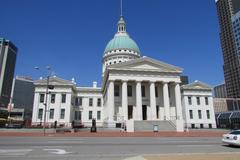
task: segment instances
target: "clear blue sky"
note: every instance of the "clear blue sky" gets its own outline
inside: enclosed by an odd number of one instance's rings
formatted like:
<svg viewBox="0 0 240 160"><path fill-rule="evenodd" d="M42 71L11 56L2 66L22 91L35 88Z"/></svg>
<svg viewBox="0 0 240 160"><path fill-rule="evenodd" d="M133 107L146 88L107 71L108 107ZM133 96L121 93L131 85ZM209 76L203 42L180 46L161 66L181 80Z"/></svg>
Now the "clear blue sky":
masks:
<svg viewBox="0 0 240 160"><path fill-rule="evenodd" d="M102 66L101 62L104 49L109 40L112 39L117 29L116 25L120 15L120 0L114 0L20 0L0 0L0 37L11 40L19 49L16 66L15 75L24 76L30 76L37 80L45 71L36 71L33 67L38 66L44 70L47 65L52 67L57 76L67 79L74 77L79 85L84 86L91 86L94 79L101 83L101 76ZM190 80L199 80L214 85L221 83L224 79L222 65L223 63L219 37L219 28L215 4L215 0L123 0L124 5L123 12L127 26L127 30L130 35L137 43L143 55L163 61L184 68L184 75L188 75Z"/></svg>

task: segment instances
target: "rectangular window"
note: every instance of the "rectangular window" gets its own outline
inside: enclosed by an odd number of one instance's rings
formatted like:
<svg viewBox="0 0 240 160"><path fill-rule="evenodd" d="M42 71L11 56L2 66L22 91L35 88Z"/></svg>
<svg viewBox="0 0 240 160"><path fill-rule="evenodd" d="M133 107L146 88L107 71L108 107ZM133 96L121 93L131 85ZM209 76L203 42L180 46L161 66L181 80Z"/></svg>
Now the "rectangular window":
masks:
<svg viewBox="0 0 240 160"><path fill-rule="evenodd" d="M75 97L75 106L79 106L79 97Z"/></svg>
<svg viewBox="0 0 240 160"><path fill-rule="evenodd" d="M39 109L38 114L38 119L42 119L43 113L43 109Z"/></svg>
<svg viewBox="0 0 240 160"><path fill-rule="evenodd" d="M77 120L81 120L81 111L75 111L75 118L73 119Z"/></svg>
<svg viewBox="0 0 240 160"><path fill-rule="evenodd" d="M207 119L210 119L210 112L211 111L207 110L206 109Z"/></svg>
<svg viewBox="0 0 240 160"><path fill-rule="evenodd" d="M82 106L82 97L78 97L79 99L79 106Z"/></svg>
<svg viewBox="0 0 240 160"><path fill-rule="evenodd" d="M201 110L198 110L198 115L199 119L202 119L202 114Z"/></svg>
<svg viewBox="0 0 240 160"><path fill-rule="evenodd" d="M89 106L93 106L93 98L89 98Z"/></svg>
<svg viewBox="0 0 240 160"><path fill-rule="evenodd" d="M188 104L191 105L192 105L192 98L190 97L188 97Z"/></svg>
<svg viewBox="0 0 240 160"><path fill-rule="evenodd" d="M146 96L145 91L145 86L141 86L142 97L145 97Z"/></svg>
<svg viewBox="0 0 240 160"><path fill-rule="evenodd" d="M101 107L101 98L98 98L97 101L97 106L100 107Z"/></svg>
<svg viewBox="0 0 240 160"><path fill-rule="evenodd" d="M45 94L40 94L40 103L44 103L44 100Z"/></svg>
<svg viewBox="0 0 240 160"><path fill-rule="evenodd" d="M62 103L66 103L66 94L62 94L62 98L61 101Z"/></svg>
<svg viewBox="0 0 240 160"><path fill-rule="evenodd" d="M195 124L191 124L191 128L195 128Z"/></svg>
<svg viewBox="0 0 240 160"><path fill-rule="evenodd" d="M54 109L50 109L50 112L49 119L53 119L54 117Z"/></svg>
<svg viewBox="0 0 240 160"><path fill-rule="evenodd" d="M55 97L56 95L55 94L51 94L51 103L55 103Z"/></svg>
<svg viewBox="0 0 240 160"><path fill-rule="evenodd" d="M197 99L197 105L200 105L200 97L196 97Z"/></svg>
<svg viewBox="0 0 240 160"><path fill-rule="evenodd" d="M190 119L193 119L193 111L191 110L189 110L189 113Z"/></svg>
<svg viewBox="0 0 240 160"><path fill-rule="evenodd" d="M120 90L119 85L114 85L114 95L115 97L119 97L120 94L119 91Z"/></svg>
<svg viewBox="0 0 240 160"><path fill-rule="evenodd" d="M128 85L127 87L127 91L128 97L132 97L132 86Z"/></svg>
<svg viewBox="0 0 240 160"><path fill-rule="evenodd" d="M204 128L204 125L202 124L200 124L200 128Z"/></svg>
<svg viewBox="0 0 240 160"><path fill-rule="evenodd" d="M97 120L101 120L101 111L97 111Z"/></svg>
<svg viewBox="0 0 240 160"><path fill-rule="evenodd" d="M212 124L208 124L209 128L212 128Z"/></svg>
<svg viewBox="0 0 240 160"><path fill-rule="evenodd" d="M209 104L208 97L205 97L205 105L208 105Z"/></svg>
<svg viewBox="0 0 240 160"><path fill-rule="evenodd" d="M155 86L155 96L158 97L158 88L159 87Z"/></svg>
<svg viewBox="0 0 240 160"><path fill-rule="evenodd" d="M92 111L89 111L89 118L88 116L89 120L92 120Z"/></svg>
<svg viewBox="0 0 240 160"><path fill-rule="evenodd" d="M65 109L61 109L60 115L60 119L64 119L65 117Z"/></svg>

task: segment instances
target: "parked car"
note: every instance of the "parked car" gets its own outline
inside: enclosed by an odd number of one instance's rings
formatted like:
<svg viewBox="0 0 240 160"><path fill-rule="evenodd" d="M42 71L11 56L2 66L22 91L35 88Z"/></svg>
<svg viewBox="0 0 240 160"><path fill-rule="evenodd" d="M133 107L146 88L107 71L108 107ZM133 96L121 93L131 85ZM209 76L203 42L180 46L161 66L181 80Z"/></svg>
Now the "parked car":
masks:
<svg viewBox="0 0 240 160"><path fill-rule="evenodd" d="M227 134L224 134L223 137L222 142L226 144L236 146L240 146L240 130L235 130Z"/></svg>

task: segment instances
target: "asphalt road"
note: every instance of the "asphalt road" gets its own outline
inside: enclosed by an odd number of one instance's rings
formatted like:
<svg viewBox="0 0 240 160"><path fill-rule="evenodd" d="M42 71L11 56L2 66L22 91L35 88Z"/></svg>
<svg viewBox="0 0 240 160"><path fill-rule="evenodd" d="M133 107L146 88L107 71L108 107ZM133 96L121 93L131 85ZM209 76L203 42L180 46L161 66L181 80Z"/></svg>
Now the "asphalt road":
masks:
<svg viewBox="0 0 240 160"><path fill-rule="evenodd" d="M221 143L221 138L198 138L194 137L184 138L159 138L155 137L149 138L133 137L117 137L107 138L99 137L97 138L69 137L5 137L0 137L0 160L41 160L45 159L50 160L109 160L119 160L134 156L154 154L189 153L208 153L231 152L240 152L240 148L236 148L225 146Z"/></svg>

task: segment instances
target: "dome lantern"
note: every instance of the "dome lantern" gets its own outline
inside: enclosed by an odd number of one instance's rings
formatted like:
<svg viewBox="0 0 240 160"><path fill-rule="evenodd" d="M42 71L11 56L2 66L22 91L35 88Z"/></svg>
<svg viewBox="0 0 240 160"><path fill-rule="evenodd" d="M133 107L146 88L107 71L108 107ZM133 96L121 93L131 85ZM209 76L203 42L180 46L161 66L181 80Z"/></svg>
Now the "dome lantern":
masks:
<svg viewBox="0 0 240 160"><path fill-rule="evenodd" d="M118 24L118 33L126 33L126 24L123 18L123 16L121 16L119 21Z"/></svg>
<svg viewBox="0 0 240 160"><path fill-rule="evenodd" d="M138 46L135 41L131 38L130 37L126 31L126 24L124 20L123 16L120 16L120 21L119 19L117 27L117 32L112 40L109 41L104 51L104 53L102 61L103 65L102 72L104 74L106 67L110 65L124 62L132 60L138 58L140 58L140 50Z"/></svg>

